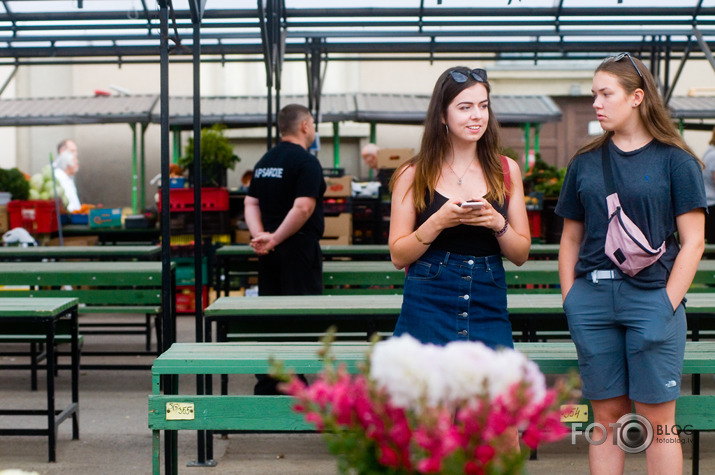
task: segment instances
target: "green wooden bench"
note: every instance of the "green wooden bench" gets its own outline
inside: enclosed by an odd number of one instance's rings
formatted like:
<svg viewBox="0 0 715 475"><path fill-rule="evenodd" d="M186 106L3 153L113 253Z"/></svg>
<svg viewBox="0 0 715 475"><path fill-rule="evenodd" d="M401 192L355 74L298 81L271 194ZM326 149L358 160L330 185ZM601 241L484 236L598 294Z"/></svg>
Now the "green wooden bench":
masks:
<svg viewBox="0 0 715 475"><path fill-rule="evenodd" d="M80 331L86 337L90 335L142 335L144 339L144 351L99 350L82 352L84 356L154 356L160 353L162 348L162 316L164 311L169 312L171 322L175 321L175 306L172 301L165 307L162 303L162 262L131 261L105 262L74 262L0 262L0 286L5 286L0 292L1 297L76 297L80 303ZM85 364L83 369L148 369L148 365L116 364ZM122 315L122 321L106 321L105 314ZM156 351L151 351L152 329L156 335ZM172 295L175 295L175 278L172 264Z"/></svg>
<svg viewBox="0 0 715 475"><path fill-rule="evenodd" d="M337 332L346 338L368 340L372 333L391 334L399 315L402 302L402 295L322 295L318 296L221 297L214 301L204 311L205 339L221 341L317 341L331 324L337 326ZM519 293L510 292L507 296L507 304L512 324L513 333L515 341L535 341L568 337L568 329L562 306L561 294ZM715 293L693 293L687 295L687 315L691 340L698 340L703 332L715 329Z"/></svg>
<svg viewBox="0 0 715 475"><path fill-rule="evenodd" d="M322 363L317 351L323 346L319 343L227 343L176 343L154 361L152 368L152 393L148 399L148 424L153 433L153 474L160 474L161 431L167 431L164 436L166 473L176 474L178 470L176 430L216 431L310 431L314 428L291 409L292 401L288 396L211 395L211 381L208 376L204 395L184 394L179 391L179 375L249 374L268 373L271 358L283 361L286 368L305 374L316 374L322 369ZM520 343L515 346L539 365L544 374L565 374L577 368L576 350L571 342ZM715 430L715 396L687 395L677 400L676 421L680 426L687 426L695 430ZM715 342L687 342L684 366L684 374L715 374ZM370 344L363 342L336 342L332 348L337 362L345 363L350 372L357 372L358 363L363 361ZM209 459L214 456L210 447L206 454Z"/></svg>
<svg viewBox="0 0 715 475"><path fill-rule="evenodd" d="M26 247L12 246L0 247L0 261L8 262L13 261L31 262L33 261L73 259L82 260L116 261L137 260L158 260L161 255L161 247L157 245L108 245L102 246L94 245L67 246L32 246Z"/></svg>

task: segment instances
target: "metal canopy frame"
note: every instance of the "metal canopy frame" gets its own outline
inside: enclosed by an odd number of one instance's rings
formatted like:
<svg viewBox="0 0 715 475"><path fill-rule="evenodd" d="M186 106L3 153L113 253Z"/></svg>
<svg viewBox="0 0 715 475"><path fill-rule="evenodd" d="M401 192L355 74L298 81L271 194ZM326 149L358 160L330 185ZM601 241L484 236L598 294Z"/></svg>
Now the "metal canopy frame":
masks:
<svg viewBox="0 0 715 475"><path fill-rule="evenodd" d="M464 0L429 0L413 0L408 8L377 7L391 4L388 0L376 2L374 7L336 8L324 0L325 8L303 8L298 0L257 0L252 6L248 0L150 0L95 2L77 0L75 9L57 10L58 1L0 0L0 64L17 67L41 64L160 63L161 176L169 176L169 62L192 62L194 69L194 133L195 141L194 173L199 173L201 114L199 71L201 62L263 61L266 66L268 108L265 121L271 123L273 104L280 109L281 68L284 61L306 61L309 82L308 101L316 119L320 118L322 66L326 61L389 61L449 59L455 61L482 61L504 59L532 62L595 59L626 50L650 62L651 71L658 77L668 98L687 60L707 60L715 70L710 44L715 44L715 0L679 0L677 7L662 0L651 0L648 7L635 7L636 0L618 0L617 6L602 6L604 0L595 0L587 7L588 0L536 0L523 4L514 0L481 0L478 7L452 7L447 5L470 5ZM170 293L170 266L169 205L161 211L164 319L162 340L168 345L175 341L175 329L165 306L173 297ZM199 432L197 465L211 465L213 456L211 440ZM201 212L196 213L195 251L197 275L201 275ZM169 204L169 180L162 180L161 199ZM682 61L671 84L669 60ZM200 282L197 278L195 309L202 308ZM202 326L197 313L196 338L202 337ZM166 469L169 474L178 470L167 457ZM194 202L201 203L201 188L196 186ZM267 133L267 146L272 142L272 126ZM95 9L98 4L111 6L112 10ZM46 5L46 11L38 11L37 4ZM204 384L197 379L197 391ZM237 3L247 8L236 9Z"/></svg>

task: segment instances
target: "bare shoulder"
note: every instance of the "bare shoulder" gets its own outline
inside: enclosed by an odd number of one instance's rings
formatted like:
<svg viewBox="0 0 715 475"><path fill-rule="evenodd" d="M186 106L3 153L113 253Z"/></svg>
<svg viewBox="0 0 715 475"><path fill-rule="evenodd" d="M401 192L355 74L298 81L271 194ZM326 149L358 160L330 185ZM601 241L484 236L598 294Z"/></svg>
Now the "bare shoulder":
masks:
<svg viewBox="0 0 715 475"><path fill-rule="evenodd" d="M514 177L521 177L521 170L519 164L513 159L509 157L505 156L506 159L509 167L509 171L511 176Z"/></svg>

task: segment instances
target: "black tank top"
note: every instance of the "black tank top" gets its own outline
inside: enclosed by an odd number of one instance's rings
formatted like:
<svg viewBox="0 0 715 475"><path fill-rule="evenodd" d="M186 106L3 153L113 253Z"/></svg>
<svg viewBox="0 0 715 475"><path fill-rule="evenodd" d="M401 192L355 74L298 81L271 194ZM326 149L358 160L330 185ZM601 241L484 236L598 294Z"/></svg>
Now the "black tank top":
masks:
<svg viewBox="0 0 715 475"><path fill-rule="evenodd" d="M498 242L491 229L485 227L460 224L454 227L445 229L440 233L429 247L458 254L480 257L500 254L501 252ZM417 216L416 227L420 226L433 214L449 200L435 190L434 200L429 202L429 192L425 192L426 209ZM505 217L507 212L506 202L500 206L498 202L490 201L491 205Z"/></svg>

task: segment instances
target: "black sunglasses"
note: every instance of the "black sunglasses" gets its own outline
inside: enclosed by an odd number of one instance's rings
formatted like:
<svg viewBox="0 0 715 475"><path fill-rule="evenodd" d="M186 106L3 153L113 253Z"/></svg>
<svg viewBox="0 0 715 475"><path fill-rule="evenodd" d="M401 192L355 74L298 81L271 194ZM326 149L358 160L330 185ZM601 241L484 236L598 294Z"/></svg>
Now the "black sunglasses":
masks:
<svg viewBox="0 0 715 475"><path fill-rule="evenodd" d="M483 83L487 82L487 74L486 70L480 68L476 69L468 70L466 68L461 70L453 70L449 72L453 80L458 83L465 83L470 75L474 80L478 82Z"/></svg>
<svg viewBox="0 0 715 475"><path fill-rule="evenodd" d="M628 58L638 74L641 79L642 83L644 83L644 79L642 74L633 60L630 54L626 52L617 55L613 57L613 62L617 62L626 57Z"/></svg>

